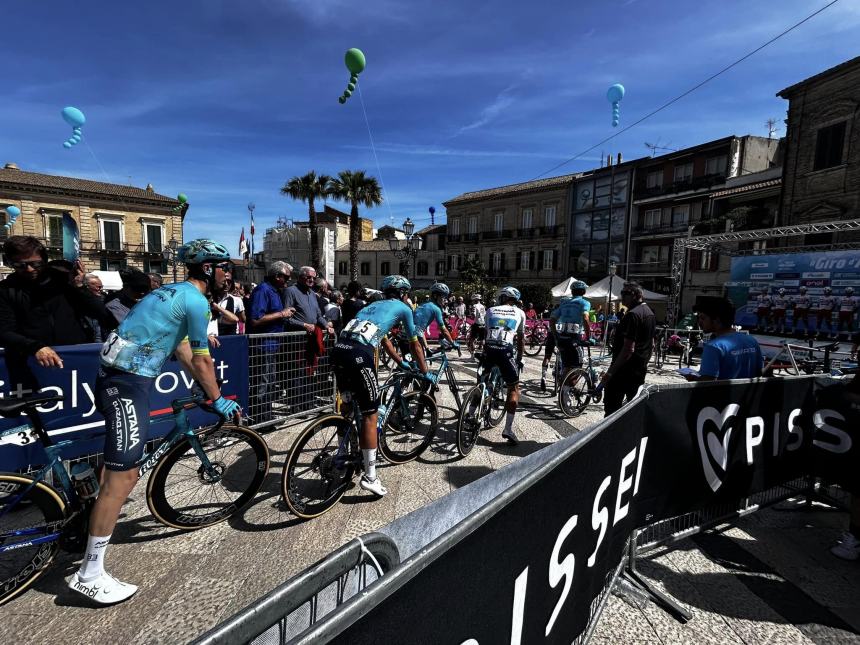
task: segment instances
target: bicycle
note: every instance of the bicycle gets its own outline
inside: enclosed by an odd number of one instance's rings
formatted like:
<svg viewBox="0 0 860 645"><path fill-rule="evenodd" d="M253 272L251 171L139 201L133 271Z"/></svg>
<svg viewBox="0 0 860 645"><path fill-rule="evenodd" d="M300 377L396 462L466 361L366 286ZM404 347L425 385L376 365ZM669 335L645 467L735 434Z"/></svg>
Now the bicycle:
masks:
<svg viewBox="0 0 860 645"><path fill-rule="evenodd" d="M0 400L0 415L13 418L24 412L30 423L0 432L0 440L14 436L20 445L36 442L42 447L46 464L35 474L0 473L0 604L7 602L27 589L49 566L60 548L70 552L80 552L86 544L89 514L98 492L98 483L90 468L87 478L77 479L62 465L61 450L74 441L54 442L46 431L36 410L38 406L63 400L62 395L38 394L26 398ZM146 490L147 503L154 517L166 526L186 530L196 530L225 520L242 510L258 492L268 471L269 454L266 442L253 429L227 424L223 419L213 426L193 430L185 411L194 407L217 414L206 402L203 392L196 392L191 396L174 400L171 404L175 426L153 452L144 455L139 470L141 477L151 470Z"/></svg>
<svg viewBox="0 0 860 645"><path fill-rule="evenodd" d="M558 406L567 417L575 417L582 413L591 402L601 403L603 387L599 380L591 355L591 344L580 342L580 346L586 348L586 365L568 370L561 382L558 392Z"/></svg>
<svg viewBox="0 0 860 645"><path fill-rule="evenodd" d="M464 398L459 410L457 430L457 448L460 455L464 457L472 450L484 425L488 427L497 427L504 417L507 397L507 389L502 378L499 368L495 366L487 372L483 364L482 355L477 358L479 363L478 374L478 383L470 389Z"/></svg>
<svg viewBox="0 0 860 645"><path fill-rule="evenodd" d="M281 487L283 499L293 514L304 519L316 518L329 510L340 500L351 484L357 472L363 470L363 461L358 439L362 428L362 416L349 390L340 392L340 414L327 415L314 421L297 437L290 450L282 476ZM394 372L380 388L381 395L390 389L391 393L384 400L391 404L380 404L377 426L379 453L392 464L401 464L415 459L428 447L436 431L438 416L435 401L424 392L414 391L403 394L401 377ZM409 378L422 373L410 370Z"/></svg>
<svg viewBox="0 0 860 645"><path fill-rule="evenodd" d="M527 325L524 331L524 353L529 356L537 356L543 348L548 336L548 328L540 321L536 321L532 326Z"/></svg>
<svg viewBox="0 0 860 645"><path fill-rule="evenodd" d="M438 367L433 371L437 377L436 383L432 384L421 376L419 389L421 389L426 393L438 391L442 375L445 374L448 387L453 396L458 411L461 405L461 401L460 394L455 375L447 356L447 351L452 348L444 339L436 350L429 350L425 354L425 360L428 364L428 371L430 365L437 361ZM461 357L462 355L459 345L457 348L458 356ZM419 377L410 377L415 381Z"/></svg>

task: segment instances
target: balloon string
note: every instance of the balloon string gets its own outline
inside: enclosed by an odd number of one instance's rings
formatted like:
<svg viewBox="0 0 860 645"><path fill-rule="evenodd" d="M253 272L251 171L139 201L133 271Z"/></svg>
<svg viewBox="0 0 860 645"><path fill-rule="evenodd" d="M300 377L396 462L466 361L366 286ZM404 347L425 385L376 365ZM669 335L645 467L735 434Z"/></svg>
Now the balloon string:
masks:
<svg viewBox="0 0 860 645"><path fill-rule="evenodd" d="M359 98L362 108L371 146L376 163L383 195L388 209L390 222L393 226L393 214L391 208L390 200L385 189L383 176L375 146L368 118L366 111L360 84L356 84L356 88L358 89Z"/></svg>
<svg viewBox="0 0 860 645"><path fill-rule="evenodd" d="M104 168L92 149L89 145L86 139L82 139L82 141L90 153L99 168L107 181L107 183L114 183L109 175ZM131 210L127 204L124 201L121 196L117 195L126 212Z"/></svg>

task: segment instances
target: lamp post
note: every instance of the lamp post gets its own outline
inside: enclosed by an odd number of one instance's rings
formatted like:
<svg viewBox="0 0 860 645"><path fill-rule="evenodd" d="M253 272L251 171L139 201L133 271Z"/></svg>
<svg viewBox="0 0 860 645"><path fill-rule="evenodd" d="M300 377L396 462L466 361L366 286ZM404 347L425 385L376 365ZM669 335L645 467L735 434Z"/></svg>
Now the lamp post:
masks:
<svg viewBox="0 0 860 645"><path fill-rule="evenodd" d="M173 281L175 284L177 281L177 250L178 242L173 236L168 242L166 247L163 248L162 254L164 259L168 264L172 265Z"/></svg>
<svg viewBox="0 0 860 645"><path fill-rule="evenodd" d="M406 235L406 239L402 240L395 238L390 238L389 243L390 249L398 260L408 260L407 271L407 278L415 258L423 245L423 239L418 235L414 233L414 224L409 217L403 222L403 229Z"/></svg>

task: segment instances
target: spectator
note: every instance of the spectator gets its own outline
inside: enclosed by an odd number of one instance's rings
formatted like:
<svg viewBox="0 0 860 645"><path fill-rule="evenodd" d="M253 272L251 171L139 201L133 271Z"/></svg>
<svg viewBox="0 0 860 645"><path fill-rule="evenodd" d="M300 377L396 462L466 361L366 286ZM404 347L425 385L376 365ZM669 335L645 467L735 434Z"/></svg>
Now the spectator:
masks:
<svg viewBox="0 0 860 645"><path fill-rule="evenodd" d="M102 281L95 273L87 273L83 278L83 288L87 290L94 296L103 302L105 295ZM92 342L100 343L104 341L104 334L102 328L103 321L93 317L85 316L82 319L85 325L90 328L92 337Z"/></svg>
<svg viewBox="0 0 860 645"><path fill-rule="evenodd" d="M123 286L120 291L108 297L105 302L105 307L108 312L101 330L105 337L111 332L115 330L128 314L131 308L135 305L152 290L151 281L149 275L135 268L131 268L119 271Z"/></svg>
<svg viewBox="0 0 860 645"><path fill-rule="evenodd" d="M318 304L320 311L324 313L328 305L331 301L331 292L328 284L326 280L318 276L314 281L313 290L317 297Z"/></svg>
<svg viewBox="0 0 860 645"><path fill-rule="evenodd" d="M533 303L528 303L528 307L526 309L525 314L527 320L533 320L537 319L537 313L534 307Z"/></svg>
<svg viewBox="0 0 860 645"><path fill-rule="evenodd" d="M231 293L232 287L229 277L225 283L225 289L220 293L216 291L213 301L213 317L216 310L218 312L217 323L218 336L235 335L239 332L239 324L245 322L245 314L244 305L241 298Z"/></svg>
<svg viewBox="0 0 860 645"><path fill-rule="evenodd" d="M339 334L343 327L341 323L342 315L342 307L344 300L343 295L339 292L333 292L333 300L328 304L324 314L325 318L330 322L331 322L335 332L335 334Z"/></svg>
<svg viewBox="0 0 860 645"><path fill-rule="evenodd" d="M739 333L733 329L735 309L731 302L724 298L704 297L697 300L698 325L703 332L712 334L711 339L704 344L699 374L686 374L687 381L723 380L727 379L754 378L761 376L764 361L758 342L752 335Z"/></svg>
<svg viewBox="0 0 860 645"><path fill-rule="evenodd" d="M644 301L644 294L640 285L633 282L625 282L621 292L622 304L628 309L619 323L613 337L612 348L612 363L601 379L605 386L604 407L606 416L621 408L625 398L629 401L634 398L639 388L644 382L652 350L654 333L656 322L654 314L650 308Z"/></svg>
<svg viewBox="0 0 860 645"><path fill-rule="evenodd" d="M94 273L88 273L83 276L83 287L95 296L101 299L104 297L104 289L102 280Z"/></svg>
<svg viewBox="0 0 860 645"><path fill-rule="evenodd" d="M151 290L155 290L159 288L163 285L163 277L159 273L153 272L146 273L150 279Z"/></svg>
<svg viewBox="0 0 860 645"><path fill-rule="evenodd" d="M75 289L72 280L84 271L80 261L73 265L72 273L48 266L47 250L39 240L30 236L10 236L3 245L4 262L14 269L14 273L0 283L0 345L6 349L5 357L9 374L9 387L20 384L17 392L19 396L37 390L39 386L26 361L32 355L40 366L62 368L64 363L53 347L93 342L91 333L82 321L85 316L102 320L105 314L103 302L86 289Z"/></svg>
<svg viewBox="0 0 860 645"><path fill-rule="evenodd" d="M265 281L254 288L251 294L247 321L249 334L272 334L286 331L283 323L293 315L294 310L284 306L284 302L281 293L292 272L292 266L285 262L275 261L269 267ZM281 393L281 385L276 358L281 346L280 337L269 337L249 342L251 382L258 384L252 400L250 412L255 424L272 420L272 405Z"/></svg>
<svg viewBox="0 0 860 645"><path fill-rule="evenodd" d="M361 299L362 288L359 282L355 281L351 281L347 286L347 298L341 307L341 323L344 328L366 304L365 300Z"/></svg>
<svg viewBox="0 0 860 645"><path fill-rule="evenodd" d="M464 303L462 296L457 296L457 302L455 308L455 315L458 321L465 321L466 317L466 306Z"/></svg>

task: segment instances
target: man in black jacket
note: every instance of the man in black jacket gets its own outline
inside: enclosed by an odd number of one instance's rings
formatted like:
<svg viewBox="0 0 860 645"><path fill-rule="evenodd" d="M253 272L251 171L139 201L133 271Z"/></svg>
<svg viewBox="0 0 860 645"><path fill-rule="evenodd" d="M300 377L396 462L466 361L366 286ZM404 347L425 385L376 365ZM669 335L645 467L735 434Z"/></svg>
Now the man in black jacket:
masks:
<svg viewBox="0 0 860 645"><path fill-rule="evenodd" d="M64 363L52 347L92 342L91 333L82 321L86 316L102 320L105 314L103 303L87 290L74 287L72 279L78 272L84 273L79 262L70 273L48 265L47 250L38 239L28 236L12 236L3 245L4 260L15 272L0 283L0 346L4 347L9 378L9 389L20 382L23 391L35 391L39 387L27 364L28 357L33 355L40 366L62 368Z"/></svg>

